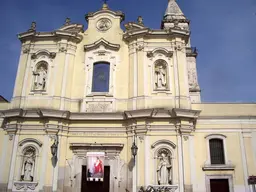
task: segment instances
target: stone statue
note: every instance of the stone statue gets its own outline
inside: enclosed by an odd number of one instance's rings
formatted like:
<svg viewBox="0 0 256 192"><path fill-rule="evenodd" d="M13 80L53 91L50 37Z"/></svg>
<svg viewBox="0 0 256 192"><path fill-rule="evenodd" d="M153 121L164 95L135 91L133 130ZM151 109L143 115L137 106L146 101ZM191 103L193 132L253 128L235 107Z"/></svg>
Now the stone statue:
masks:
<svg viewBox="0 0 256 192"><path fill-rule="evenodd" d="M157 89L166 89L167 82L166 71L161 64L157 69L156 67L155 74L155 84Z"/></svg>
<svg viewBox="0 0 256 192"><path fill-rule="evenodd" d="M160 160L157 171L158 179L158 184L161 185L170 185L172 181L172 177L171 172L172 166L170 162L170 160L168 156L165 155L167 154L162 153L160 157Z"/></svg>
<svg viewBox="0 0 256 192"><path fill-rule="evenodd" d="M143 25L144 25L142 16L138 16L137 20L138 24Z"/></svg>
<svg viewBox="0 0 256 192"><path fill-rule="evenodd" d="M21 180L26 181L31 181L32 183L34 175L35 161L34 152L30 151L29 151L24 158L23 166L22 167Z"/></svg>
<svg viewBox="0 0 256 192"><path fill-rule="evenodd" d="M47 70L42 66L40 66L40 68L35 72L33 72L34 77L35 75L34 85L34 89L37 90L44 90L46 85Z"/></svg>

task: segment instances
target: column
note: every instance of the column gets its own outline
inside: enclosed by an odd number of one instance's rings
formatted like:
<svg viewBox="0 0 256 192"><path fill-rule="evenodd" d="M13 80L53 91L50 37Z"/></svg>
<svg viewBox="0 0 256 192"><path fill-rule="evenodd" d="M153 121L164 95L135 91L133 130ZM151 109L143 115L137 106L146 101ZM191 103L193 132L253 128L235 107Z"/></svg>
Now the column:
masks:
<svg viewBox="0 0 256 192"><path fill-rule="evenodd" d="M60 149L61 151L60 146L60 138L59 140L57 154L57 162L55 168L53 166L53 176L52 191L55 192L56 192L58 187L58 169L59 163ZM59 137L58 135L57 137Z"/></svg>
<svg viewBox="0 0 256 192"><path fill-rule="evenodd" d="M179 169L178 167L179 173L179 190L180 192L184 192L184 175L183 160L183 146L182 135L178 135L178 153Z"/></svg>
<svg viewBox="0 0 256 192"><path fill-rule="evenodd" d="M8 192L10 189L10 191L12 190L14 175L15 169L16 159L17 153L18 143L19 137L18 135L14 135L13 147L12 154L11 163L9 175L8 188Z"/></svg>
<svg viewBox="0 0 256 192"><path fill-rule="evenodd" d="M144 150L145 162L144 166L146 167L144 168L145 170L144 169L145 174L144 172L145 176L145 186L146 188L149 184L149 177L150 173L149 168L149 160L151 160L150 157L151 159L149 151L149 144L148 137L146 134L144 137L144 147L145 145Z"/></svg>
<svg viewBox="0 0 256 192"><path fill-rule="evenodd" d="M247 181L248 177L248 171L247 162L245 148L243 136L243 135L242 131L240 134L239 132L240 144L242 158L243 170L244 179L245 191L248 192L250 191L250 189Z"/></svg>
<svg viewBox="0 0 256 192"><path fill-rule="evenodd" d="M189 137L189 151L190 155L189 153L190 157L190 171L191 183L193 191L196 191L195 184L196 186L196 167L195 156L194 145L195 147L194 142L194 136L192 135L190 136Z"/></svg>
<svg viewBox="0 0 256 192"><path fill-rule="evenodd" d="M40 177L39 190L42 191L43 191L43 189L45 181L46 173L47 157L48 150L50 149L49 146L49 136L47 135L45 135L44 138L43 148L42 157L41 170Z"/></svg>

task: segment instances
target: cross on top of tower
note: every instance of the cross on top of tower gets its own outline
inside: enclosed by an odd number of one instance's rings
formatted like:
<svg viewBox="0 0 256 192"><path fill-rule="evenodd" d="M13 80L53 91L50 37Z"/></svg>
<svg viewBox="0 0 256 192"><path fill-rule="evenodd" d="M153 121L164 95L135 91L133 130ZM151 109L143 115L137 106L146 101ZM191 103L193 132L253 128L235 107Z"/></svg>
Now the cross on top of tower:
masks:
<svg viewBox="0 0 256 192"><path fill-rule="evenodd" d="M107 1L108 2L110 0L103 0L103 5L102 9L108 9Z"/></svg>

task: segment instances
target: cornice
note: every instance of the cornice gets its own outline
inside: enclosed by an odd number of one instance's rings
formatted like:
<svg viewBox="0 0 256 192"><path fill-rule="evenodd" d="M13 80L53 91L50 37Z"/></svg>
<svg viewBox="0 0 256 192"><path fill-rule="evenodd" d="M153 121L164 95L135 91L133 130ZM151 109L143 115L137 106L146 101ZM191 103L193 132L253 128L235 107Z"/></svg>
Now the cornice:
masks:
<svg viewBox="0 0 256 192"><path fill-rule="evenodd" d="M199 116L201 112L201 110L195 110L187 109L175 108L172 110L174 115L176 116L174 117L179 117L188 118L197 119Z"/></svg>
<svg viewBox="0 0 256 192"><path fill-rule="evenodd" d="M201 111L197 110L179 109L172 109L172 110L161 108L155 108L151 109L147 109L135 110L120 112L116 112L94 113L88 113L86 112L82 113L66 111L50 109L14 109L4 110L0 111L0 117L5 118L19 117L24 118L56 118L70 120L126 120L140 118L177 118L184 117L188 118L197 119Z"/></svg>
<svg viewBox="0 0 256 192"><path fill-rule="evenodd" d="M18 34L18 38L19 38L21 42L23 42L27 40L34 40L51 39L55 39L57 38L62 39L66 39L76 42L74 43L78 43L82 41L83 38L84 37L76 32L60 30L55 30L57 31L49 32L42 32L30 31Z"/></svg>
<svg viewBox="0 0 256 192"><path fill-rule="evenodd" d="M178 29L159 30L153 30L149 28L143 28L141 29L129 30L125 32L123 36L124 40L130 40L131 38L144 36L149 37L161 36L172 37L176 37L174 36L186 38L187 41L189 36L190 36L190 32L186 30Z"/></svg>
<svg viewBox="0 0 256 192"><path fill-rule="evenodd" d="M114 51L118 51L120 49L120 45L119 44L115 44L111 43L108 41L102 38L100 39L95 42L91 44L88 44L84 46L84 50L87 51L94 50L102 45L103 46L107 49L114 50Z"/></svg>

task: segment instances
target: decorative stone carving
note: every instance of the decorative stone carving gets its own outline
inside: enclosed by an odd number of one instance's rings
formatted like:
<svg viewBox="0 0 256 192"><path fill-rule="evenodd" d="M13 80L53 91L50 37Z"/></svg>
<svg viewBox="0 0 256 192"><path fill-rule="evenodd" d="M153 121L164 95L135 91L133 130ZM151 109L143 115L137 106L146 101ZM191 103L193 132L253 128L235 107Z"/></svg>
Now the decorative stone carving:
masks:
<svg viewBox="0 0 256 192"><path fill-rule="evenodd" d="M178 188L178 186L177 185L173 185L159 186L151 185L145 188L147 189L144 189L144 187L141 187L139 190L139 192L175 192Z"/></svg>
<svg viewBox="0 0 256 192"><path fill-rule="evenodd" d="M167 185L172 183L172 176L171 171L172 167L170 157L166 151L160 151L161 154L159 158L160 158L160 161L158 165L157 172L158 184L161 185Z"/></svg>
<svg viewBox="0 0 256 192"><path fill-rule="evenodd" d="M104 32L111 28L112 24L110 20L106 18L104 18L100 19L97 23L96 26L98 30Z"/></svg>
<svg viewBox="0 0 256 192"><path fill-rule="evenodd" d="M139 16L137 19L138 24L143 25L144 25L142 16Z"/></svg>
<svg viewBox="0 0 256 192"><path fill-rule="evenodd" d="M48 67L46 62L42 62L37 65L39 66L37 66L35 71L33 71L34 79L34 85L33 89L35 90L44 91L46 87L47 75L47 73Z"/></svg>
<svg viewBox="0 0 256 192"><path fill-rule="evenodd" d="M35 148L31 147L27 147L24 152L23 163L21 173L21 181L27 181L32 182L34 178L35 162L36 153Z"/></svg>
<svg viewBox="0 0 256 192"><path fill-rule="evenodd" d="M65 25L70 25L71 23L71 19L70 18L66 18L65 23Z"/></svg>
<svg viewBox="0 0 256 192"><path fill-rule="evenodd" d="M136 50L139 51L145 50L144 49L144 42L138 42L136 46Z"/></svg>
<svg viewBox="0 0 256 192"><path fill-rule="evenodd" d="M112 109L112 102L87 102L86 112L110 112L114 111Z"/></svg>
<svg viewBox="0 0 256 192"><path fill-rule="evenodd" d="M53 59L56 57L56 53L55 52L51 52L49 56L52 60Z"/></svg>
<svg viewBox="0 0 256 192"><path fill-rule="evenodd" d="M67 52L67 48L63 47L60 47L59 50L61 52Z"/></svg>
<svg viewBox="0 0 256 192"><path fill-rule="evenodd" d="M155 72L154 70L155 78L155 89L158 90L166 90L167 88L167 64L163 59L162 61L161 59L156 61L154 67L155 65Z"/></svg>
<svg viewBox="0 0 256 192"><path fill-rule="evenodd" d="M32 22L31 25L30 29L27 31L36 31L36 22Z"/></svg>
<svg viewBox="0 0 256 192"><path fill-rule="evenodd" d="M196 69L194 68L190 68L188 72L189 88L191 90L199 90L199 87L197 78Z"/></svg>
<svg viewBox="0 0 256 192"><path fill-rule="evenodd" d="M29 47L24 47L23 49L23 53L26 53L24 54L29 53L30 49Z"/></svg>
<svg viewBox="0 0 256 192"><path fill-rule="evenodd" d="M19 190L24 189L22 190L26 191L30 189L31 190L35 190L37 185L39 184L36 182L14 182L14 185L17 190Z"/></svg>
<svg viewBox="0 0 256 192"><path fill-rule="evenodd" d="M13 140L14 134L9 134L9 139L10 141Z"/></svg>

